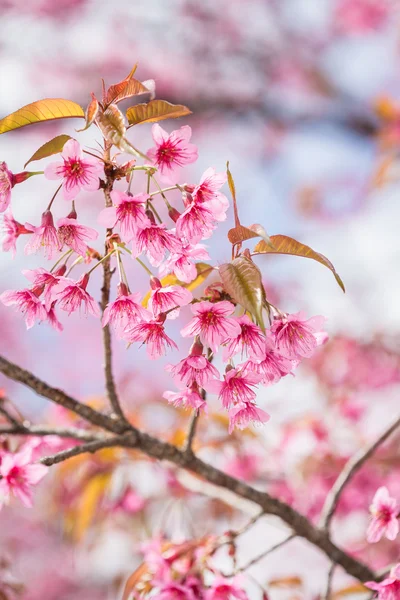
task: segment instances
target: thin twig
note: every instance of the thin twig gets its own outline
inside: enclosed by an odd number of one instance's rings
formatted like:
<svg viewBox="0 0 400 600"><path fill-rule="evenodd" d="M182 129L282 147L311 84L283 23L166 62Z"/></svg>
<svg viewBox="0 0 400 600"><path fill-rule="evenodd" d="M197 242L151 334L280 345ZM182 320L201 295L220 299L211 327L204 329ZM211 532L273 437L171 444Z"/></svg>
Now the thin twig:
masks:
<svg viewBox="0 0 400 600"><path fill-rule="evenodd" d="M10 427L4 427L0 426L0 436L6 435L29 436L36 436L40 437L51 436L56 436L64 438L74 439L91 442L99 439L104 440L104 433L94 431L90 432L83 429L73 428L60 428L43 425L36 426L32 425L18 424L18 426Z"/></svg>
<svg viewBox="0 0 400 600"><path fill-rule="evenodd" d="M9 423L17 427L21 427L21 423L10 414L9 413L2 404L0 401L0 413L6 418Z"/></svg>
<svg viewBox="0 0 400 600"><path fill-rule="evenodd" d="M121 440L120 436L116 436L101 440L91 441L57 453L53 455L42 458L39 462L47 466L51 466L84 453L93 453L99 450L107 447L120 446L121 444Z"/></svg>
<svg viewBox="0 0 400 600"><path fill-rule="evenodd" d="M335 570L337 565L333 562L330 567L328 574L326 589L324 597L324 600L331 600L333 579Z"/></svg>
<svg viewBox="0 0 400 600"><path fill-rule="evenodd" d="M199 410L195 410L193 414L191 419L188 433L185 445L185 452L187 453L191 453L193 452L192 447L196 433L197 425L200 416L200 412Z"/></svg>
<svg viewBox="0 0 400 600"><path fill-rule="evenodd" d="M329 529L330 524L341 496L345 488L364 464L374 453L400 426L400 416L372 443L365 448L360 449L346 464L336 480L328 495L321 513L320 526L326 529Z"/></svg>
<svg viewBox="0 0 400 600"><path fill-rule="evenodd" d="M231 575L235 575L241 573L245 571L255 564L285 545L291 540L298 536L296 534L292 534L280 542L276 544L267 550L261 553L249 561L244 565L235 570L235 572Z"/></svg>

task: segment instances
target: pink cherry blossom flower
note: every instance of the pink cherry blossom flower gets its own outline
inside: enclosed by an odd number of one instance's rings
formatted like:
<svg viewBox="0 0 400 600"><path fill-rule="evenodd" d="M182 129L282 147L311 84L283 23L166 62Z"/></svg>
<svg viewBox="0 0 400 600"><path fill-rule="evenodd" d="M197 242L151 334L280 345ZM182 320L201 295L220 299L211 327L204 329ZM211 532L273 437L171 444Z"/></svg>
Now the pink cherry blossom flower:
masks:
<svg viewBox="0 0 400 600"><path fill-rule="evenodd" d="M161 265L159 271L160 276L164 276L172 271L181 282L189 283L197 277L197 271L195 261L209 260L210 256L204 246L200 244L194 245L187 243L183 243L181 248L180 248L164 261Z"/></svg>
<svg viewBox="0 0 400 600"><path fill-rule="evenodd" d="M375 494L370 509L372 519L369 525L367 533L367 540L371 543L376 543L385 535L389 540L393 540L397 537L399 530L398 516L400 511L400 505L396 500L389 495L389 490L385 487L380 487Z"/></svg>
<svg viewBox="0 0 400 600"><path fill-rule="evenodd" d="M164 330L164 320L150 320L150 321L137 324L125 331L124 339L132 343L135 342L141 342L146 344L147 348L147 353L150 359L156 359L164 355L166 352L167 347L172 348L178 348L174 341L168 337Z"/></svg>
<svg viewBox="0 0 400 600"><path fill-rule="evenodd" d="M169 134L156 123L152 128L152 135L156 146L147 151L147 155L160 171L164 175L171 176L177 168L195 162L198 157L197 147L189 143L192 133L190 126L184 126L179 129Z"/></svg>
<svg viewBox="0 0 400 600"><path fill-rule="evenodd" d="M391 569L389 577L378 583L370 581L365 583L365 586L377 592L378 592L378 600L399 600L400 596L400 563Z"/></svg>
<svg viewBox="0 0 400 600"><path fill-rule="evenodd" d="M207 411L207 404L200 394L196 386L192 386L179 391L180 392L165 391L162 396L169 401L168 402L176 407L181 407L186 409L190 409L201 410Z"/></svg>
<svg viewBox="0 0 400 600"><path fill-rule="evenodd" d="M108 324L113 327L118 337L123 338L126 329L142 321L151 319L151 313L140 304L141 293L136 293L130 294L126 285L121 282L118 286L118 294L116 299L108 304L103 314L102 323L103 328Z"/></svg>
<svg viewBox="0 0 400 600"><path fill-rule="evenodd" d="M183 238L192 243L196 243L203 239L206 239L210 237L215 228L215 220L213 214L206 204L197 203L196 201L192 200L187 206L186 210L179 216L176 222L176 231L179 238Z"/></svg>
<svg viewBox="0 0 400 600"><path fill-rule="evenodd" d="M174 582L170 582L162 585L156 596L158 600L196 600L196 597L193 592L191 588L186 586L186 585Z"/></svg>
<svg viewBox="0 0 400 600"><path fill-rule="evenodd" d="M42 267L32 270L23 270L22 272L27 279L32 282L34 288L44 288L44 297L46 309L49 309L53 301L53 296L54 288L61 280L62 274L63 276L67 268L63 265L53 273L51 273Z"/></svg>
<svg viewBox="0 0 400 600"><path fill-rule="evenodd" d="M4 162L0 162L0 213L5 211L8 207L10 203L11 197L11 190L14 184L13 179L13 175L11 171L7 168L7 164Z"/></svg>
<svg viewBox="0 0 400 600"><path fill-rule="evenodd" d="M201 355L191 355L182 360L176 365L167 365L165 369L171 372L178 387L189 386L196 382L200 387L204 387L204 385L212 379L220 377L217 368L211 364L204 355L200 354Z"/></svg>
<svg viewBox="0 0 400 600"><path fill-rule="evenodd" d="M383 26L388 19L390 12L389 3L385 0L340 0L336 8L335 22L341 30L351 33L364 33L370 31L377 30Z"/></svg>
<svg viewBox="0 0 400 600"><path fill-rule="evenodd" d="M246 353L252 358L261 359L265 357L265 350L266 338L261 329L255 324L251 320L246 314L240 317L235 317L235 319L242 329L239 335L227 341L224 349L223 360L226 361L237 353L241 352L242 358L244 353Z"/></svg>
<svg viewBox="0 0 400 600"><path fill-rule="evenodd" d="M122 511L127 513L134 514L140 512L145 506L146 502L132 487L128 486L125 490L122 496L115 502L111 506L111 511Z"/></svg>
<svg viewBox="0 0 400 600"><path fill-rule="evenodd" d="M156 278L152 278L151 283L152 291L148 303L148 307L156 318L161 313L187 305L192 301L193 297L192 293L185 288L178 285L174 285L162 287L160 281ZM170 317L173 313L173 317L177 316L177 311L174 311L167 316Z"/></svg>
<svg viewBox="0 0 400 600"><path fill-rule="evenodd" d="M47 316L45 307L41 302L34 290L25 289L20 291L8 290L0 294L0 300L5 306L15 305L17 309L24 315L27 329L31 329L37 320L42 321L46 320Z"/></svg>
<svg viewBox="0 0 400 600"><path fill-rule="evenodd" d="M264 341L264 356L261 360L256 358L250 358L242 368L246 371L250 370L262 376L261 384L267 385L275 383L283 377L291 372L293 368L293 362L280 354L276 348L273 336L269 335L269 331Z"/></svg>
<svg viewBox="0 0 400 600"><path fill-rule="evenodd" d="M262 377L256 373L246 372L239 368L231 368L225 373L223 381L216 380L212 380L205 384L205 389L211 393L218 394L224 408L230 408L233 404L251 402L256 398L256 393L252 388L261 381Z"/></svg>
<svg viewBox="0 0 400 600"><path fill-rule="evenodd" d="M205 596L205 600L231 600L235 598L238 600L248 600L248 597L245 591L239 587L237 579L229 580L221 576L215 578L210 589L206 592Z"/></svg>
<svg viewBox="0 0 400 600"><path fill-rule="evenodd" d="M326 341L327 337L326 333L321 330L327 318L320 316L316 316L306 320L304 312L299 312L291 315L287 315L277 318L272 325L271 331L274 335L277 348L281 354L292 360L297 360L311 357L318 345Z"/></svg>
<svg viewBox="0 0 400 600"><path fill-rule="evenodd" d="M96 317L100 314L99 306L94 299L86 290L89 279L89 275L85 274L77 281L75 281L69 278L61 278L61 279L55 288L53 297L57 300L61 309L65 311L70 315L74 311L79 310L83 307L83 311L86 316L89 313Z"/></svg>
<svg viewBox="0 0 400 600"><path fill-rule="evenodd" d="M227 177L226 173L216 173L215 168L210 167L203 173L198 186L193 187L193 190L189 188L188 191L191 191L196 202L206 203L207 207L212 212L213 216L216 221L222 221L226 219L226 212L229 206L229 202L226 196L219 191L222 186L226 183ZM190 186L184 186L187 188Z"/></svg>
<svg viewBox="0 0 400 600"><path fill-rule="evenodd" d="M202 301L190 307L195 316L189 324L181 330L182 337L189 337L199 335L200 339L203 344L209 346L215 353L219 345L228 338L240 335L241 329L239 323L229 316L235 311L234 305L227 301L221 301L217 303L212 303L208 301Z"/></svg>
<svg viewBox="0 0 400 600"><path fill-rule="evenodd" d="M229 475L238 479L242 479L244 481L255 481L262 470L263 459L261 455L248 452L239 451L241 452L239 453L225 462L223 470Z"/></svg>
<svg viewBox="0 0 400 600"><path fill-rule="evenodd" d="M254 404L250 402L245 402L238 404L229 410L228 417L229 415L229 433L231 434L235 428L242 429L246 428L250 422L261 423L265 423L271 418L266 412L259 408Z"/></svg>
<svg viewBox="0 0 400 600"><path fill-rule="evenodd" d="M16 241L20 235L25 234L31 234L31 231L27 230L22 224L18 222L14 219L10 207L6 213L4 213L2 231L5 231L5 236L2 241L2 248L4 252L11 251L13 258L15 257L16 251Z"/></svg>
<svg viewBox="0 0 400 600"><path fill-rule="evenodd" d="M60 251L60 242L57 235L57 231L54 225L53 217L51 211L47 210L42 214L41 224L38 228L28 223L25 224L26 229L33 232L33 236L26 246L24 251L27 255L38 252L39 250L43 249L46 257L51 260L54 252Z"/></svg>
<svg viewBox="0 0 400 600"><path fill-rule="evenodd" d="M102 163L98 160L92 158L82 157L80 144L75 139L70 139L66 143L61 154L63 160L49 164L45 169L44 173L46 178L52 180L62 179L63 195L66 200L73 200L82 189L89 191L94 191L99 189L99 177L103 170Z"/></svg>
<svg viewBox="0 0 400 600"><path fill-rule="evenodd" d="M61 251L65 245L74 250L78 255L85 256L87 249L87 240L95 240L98 236L98 232L91 228L78 223L76 216L76 213L73 212L67 217L59 219L57 223L58 231L58 237Z"/></svg>
<svg viewBox="0 0 400 600"><path fill-rule="evenodd" d="M49 467L39 464L31 464L31 452L29 448L24 449L26 450L14 454L6 453L2 455L0 466L0 474L2 478L0 481L0 497L3 496L5 502L9 502L11 494L18 498L26 507L32 507L32 486L36 485L47 473Z"/></svg>
<svg viewBox="0 0 400 600"><path fill-rule="evenodd" d="M135 237L137 230L149 226L150 222L145 212L145 204L148 198L147 194L141 194L133 195L115 190L110 193L114 206L103 209L100 213L98 219L99 224L109 228L113 228L118 224L120 227L121 235L126 242L130 241Z"/></svg>
<svg viewBox="0 0 400 600"><path fill-rule="evenodd" d="M49 308L45 310L47 310L47 322L57 331L62 332L63 330L63 326L58 319L57 316L55 312L55 308L56 302L53 302Z"/></svg>
<svg viewBox="0 0 400 600"><path fill-rule="evenodd" d="M173 253L179 251L181 247L181 243L172 231L168 231L165 224L158 225L151 222L145 228L138 230L133 240L132 251L132 256L135 258L144 252L153 266L158 267L163 261L166 251Z"/></svg>

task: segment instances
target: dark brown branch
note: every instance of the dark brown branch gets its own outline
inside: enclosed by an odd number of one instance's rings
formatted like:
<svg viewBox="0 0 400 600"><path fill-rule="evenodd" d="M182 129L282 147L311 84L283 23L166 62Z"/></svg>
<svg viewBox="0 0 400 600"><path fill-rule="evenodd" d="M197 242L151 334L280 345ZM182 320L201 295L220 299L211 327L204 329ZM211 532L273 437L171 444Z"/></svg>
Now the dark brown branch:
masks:
<svg viewBox="0 0 400 600"><path fill-rule="evenodd" d="M121 446L121 436L116 436L101 440L91 441L57 453L53 455L45 457L39 461L48 467L84 453L93 453L103 448L117 446Z"/></svg>
<svg viewBox="0 0 400 600"><path fill-rule="evenodd" d="M115 421L109 417L100 413L88 406L74 399L61 390L52 387L47 384L28 371L23 369L0 356L0 372L12 380L21 382L41 396L46 398L67 409L77 414L94 425L107 429L116 433L121 433L126 430L126 426L120 423Z"/></svg>
<svg viewBox="0 0 400 600"><path fill-rule="evenodd" d="M197 409L196 411L194 411L192 416L191 419L188 433L185 446L185 452L187 453L191 453L193 452L192 447L196 432L198 420L199 420L200 413Z"/></svg>
<svg viewBox="0 0 400 600"><path fill-rule="evenodd" d="M1 402L0 405L0 414L1 414L6 418L9 423L17 427L21 427L21 423L10 414L9 413L2 404Z"/></svg>
<svg viewBox="0 0 400 600"><path fill-rule="evenodd" d="M334 574L337 565L334 563L332 563L328 573L326 589L324 597L324 600L331 600L332 594L332 586Z"/></svg>
<svg viewBox="0 0 400 600"><path fill-rule="evenodd" d="M75 439L85 441L94 441L98 439L104 440L104 434L99 432L94 431L90 432L83 429L73 428L60 428L43 425L36 426L32 425L18 424L18 426L9 427L5 426L0 426L0 436L5 435L41 436L39 437L50 436L57 436L65 438Z"/></svg>
<svg viewBox="0 0 400 600"><path fill-rule="evenodd" d="M321 527L329 529L330 524L341 496L345 488L364 464L374 453L400 426L400 416L372 443L358 452L349 460L336 480L327 498L321 514Z"/></svg>

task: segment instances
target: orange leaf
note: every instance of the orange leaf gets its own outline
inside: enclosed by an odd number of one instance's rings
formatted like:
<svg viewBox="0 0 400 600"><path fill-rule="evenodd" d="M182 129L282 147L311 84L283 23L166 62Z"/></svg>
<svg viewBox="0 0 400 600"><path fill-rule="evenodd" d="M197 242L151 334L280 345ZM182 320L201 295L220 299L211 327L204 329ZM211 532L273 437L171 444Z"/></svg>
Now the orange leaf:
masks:
<svg viewBox="0 0 400 600"><path fill-rule="evenodd" d="M146 123L155 122L171 118L177 118L191 114L191 112L185 105L175 105L163 100L153 100L146 104L138 104L132 107L128 108L126 113L130 126L131 126L141 123Z"/></svg>
<svg viewBox="0 0 400 600"><path fill-rule="evenodd" d="M95 120L99 110L99 104L97 99L93 93L90 95L92 96L92 100L91 101L87 107L85 114L86 123L84 128L75 131L79 132L84 131L90 127L90 126Z"/></svg>
<svg viewBox="0 0 400 600"><path fill-rule="evenodd" d="M145 93L150 93L148 89L139 81L133 78L137 65L135 65L129 75L125 79L118 83L110 86L107 92L106 101L106 105L113 103L117 103L127 98L137 95Z"/></svg>
<svg viewBox="0 0 400 600"><path fill-rule="evenodd" d="M262 237L266 243L270 244L273 249L273 246L267 233L263 226L259 224L254 224L247 227L240 225L234 228L229 230L227 235L230 242L234 245L255 237Z"/></svg>
<svg viewBox="0 0 400 600"><path fill-rule="evenodd" d="M64 118L84 118L84 112L82 107L72 101L63 99L45 99L34 102L23 107L0 120L0 134L35 123Z"/></svg>
<svg viewBox="0 0 400 600"><path fill-rule="evenodd" d="M274 249L263 240L256 245L254 249L254 254L282 254L298 256L313 259L331 270L338 284L345 293L345 287L340 277L336 271L332 263L323 255L315 251L306 245L301 243L290 237L282 235L274 235L270 238L274 248Z"/></svg>
<svg viewBox="0 0 400 600"><path fill-rule="evenodd" d="M336 599L356 594L360 594L365 593L370 590L368 590L362 583L358 583L351 585L341 589L333 594L333 598Z"/></svg>
<svg viewBox="0 0 400 600"><path fill-rule="evenodd" d="M39 160L53 155L61 152L65 144L71 137L65 134L62 134L50 140L40 147L25 164L24 169L31 162Z"/></svg>
<svg viewBox="0 0 400 600"><path fill-rule="evenodd" d="M192 291L202 284L205 280L211 273L215 269L206 263L200 262L196 264L197 276L192 282L188 283L181 282L174 274L170 274L166 276L160 280L163 287L171 285L179 285L186 288L190 291ZM142 305L146 307L151 294L150 290L145 296L142 301Z"/></svg>

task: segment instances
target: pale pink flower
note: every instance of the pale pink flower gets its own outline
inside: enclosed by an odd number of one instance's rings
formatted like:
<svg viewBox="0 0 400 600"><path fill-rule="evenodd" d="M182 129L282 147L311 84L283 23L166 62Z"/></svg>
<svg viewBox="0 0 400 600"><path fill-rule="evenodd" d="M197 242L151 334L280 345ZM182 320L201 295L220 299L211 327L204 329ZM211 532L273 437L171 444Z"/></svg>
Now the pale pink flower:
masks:
<svg viewBox="0 0 400 600"><path fill-rule="evenodd" d="M37 294L33 291L26 289L18 291L8 290L0 294L0 300L5 306L15 305L16 307L25 317L27 329L31 329L37 320L42 321L46 320L47 314L45 307L41 302Z"/></svg>
<svg viewBox="0 0 400 600"><path fill-rule="evenodd" d="M229 580L221 576L217 576L214 581L210 589L206 592L204 600L231 600L235 599L240 600L248 600L248 597L245 591L239 587L237 579Z"/></svg>
<svg viewBox="0 0 400 600"><path fill-rule="evenodd" d="M191 309L195 316L189 324L181 330L182 337L191 337L199 334L200 339L203 344L209 346L215 353L219 345L228 338L233 337L237 337L241 331L240 324L229 316L234 312L235 308L233 304L227 301L221 301L217 303L212 303L208 301L202 301L191 306Z"/></svg>
<svg viewBox="0 0 400 600"><path fill-rule="evenodd" d="M187 243L183 243L181 248L176 251L161 264L159 271L160 276L164 276L172 271L181 282L189 283L197 277L197 271L195 261L201 261L210 259L210 256L204 246L200 244L194 245Z"/></svg>
<svg viewBox="0 0 400 600"><path fill-rule="evenodd" d="M251 481L256 479L260 472L263 463L263 459L261 455L240 450L240 452L224 464L224 472L231 476L244 481Z"/></svg>
<svg viewBox="0 0 400 600"><path fill-rule="evenodd" d="M147 151L147 155L160 171L164 175L172 175L176 169L185 165L195 162L198 157L197 147L189 143L192 133L190 126L184 126L179 129L169 134L156 123L152 128L152 135L156 146Z"/></svg>
<svg viewBox="0 0 400 600"><path fill-rule="evenodd" d="M22 224L18 222L14 219L10 208L5 214L4 212L2 231L5 232L5 236L2 241L2 248L4 252L11 251L13 258L15 257L16 251L16 241L20 235L25 234L31 234L31 231L27 230Z"/></svg>
<svg viewBox="0 0 400 600"><path fill-rule="evenodd" d="M141 342L146 344L147 348L147 353L150 359L156 359L164 355L166 352L167 347L172 348L178 348L174 341L168 337L164 330L164 324L163 320L150 320L150 321L137 324L125 331L124 339L132 343L135 342Z"/></svg>
<svg viewBox="0 0 400 600"><path fill-rule="evenodd" d="M83 311L86 316L89 313L96 317L100 314L99 306L94 299L86 290L89 279L89 275L85 274L77 281L75 281L69 278L61 278L54 291L54 297L59 303L60 308L65 311L70 315L73 311L79 310L83 307Z"/></svg>
<svg viewBox="0 0 400 600"><path fill-rule="evenodd" d="M165 369L171 372L178 387L189 386L196 382L200 387L204 387L204 385L212 379L219 377L219 372L204 355L200 354L201 355L191 355L182 360L176 365L167 365Z"/></svg>
<svg viewBox="0 0 400 600"><path fill-rule="evenodd" d="M212 380L205 384L205 389L210 392L218 395L224 408L230 408L233 404L251 402L256 398L256 393L252 388L261 381L262 377L256 373L246 372L239 368L230 368L224 375L224 381Z"/></svg>
<svg viewBox="0 0 400 600"><path fill-rule="evenodd" d="M191 386L177 392L167 391L163 393L163 397L168 400L168 402L176 407L181 407L186 409L205 410L207 413L207 404L200 394L196 386Z"/></svg>
<svg viewBox="0 0 400 600"><path fill-rule="evenodd" d="M134 514L140 512L145 506L145 500L133 489L129 486L118 500L111 505L111 510L116 511L120 510L127 513Z"/></svg>
<svg viewBox="0 0 400 600"><path fill-rule="evenodd" d="M215 228L215 220L213 214L206 204L198 203L192 200L188 205L184 212L179 216L176 222L176 231L179 238L183 238L192 243L198 243L200 240L209 238L212 234Z"/></svg>
<svg viewBox="0 0 400 600"><path fill-rule="evenodd" d="M142 229L137 231L132 243L132 256L135 258L144 252L153 266L158 267L163 261L166 251L173 253L179 251L181 247L181 243L172 231L168 231L165 224L158 225L150 221L148 226Z"/></svg>
<svg viewBox="0 0 400 600"><path fill-rule="evenodd" d="M226 183L227 175L225 172L220 173L216 173L215 168L210 167L203 173L198 186L193 186L193 191L189 185L184 187L191 191L196 202L206 203L207 207L212 213L216 221L222 221L226 219L226 212L229 206L229 202L226 196L219 191L222 186Z"/></svg>
<svg viewBox="0 0 400 600"><path fill-rule="evenodd" d="M161 313L163 313L187 305L192 301L193 297L192 293L187 289L178 285L174 285L162 287L160 281L156 278L152 277L151 282L152 291L148 303L148 307L156 318ZM173 310L167 317L175 318L178 315L176 310Z"/></svg>
<svg viewBox="0 0 400 600"><path fill-rule="evenodd" d="M397 537L399 530L399 524L398 517L400 510L400 505L395 498L391 497L386 487L380 487L376 492L370 507L370 511L372 518L367 531L367 540L371 543L376 543L385 535L388 539L393 541Z"/></svg>
<svg viewBox="0 0 400 600"><path fill-rule="evenodd" d="M250 422L261 423L265 423L271 418L266 412L259 408L254 404L250 402L245 402L238 404L229 410L228 417L229 415L229 434L236 428L243 430L242 429L246 428Z"/></svg>
<svg viewBox="0 0 400 600"><path fill-rule="evenodd" d="M74 250L78 255L85 256L87 249L87 240L95 240L98 236L98 232L91 228L78 223L75 212L74 211L67 217L59 219L57 223L58 231L58 236L60 243L60 249L62 250L65 245Z"/></svg>
<svg viewBox="0 0 400 600"><path fill-rule="evenodd" d="M389 577L385 579L380 583L374 582L366 582L365 586L377 592L378 592L378 600L399 600L400 596L400 563L391 569Z"/></svg>
<svg viewBox="0 0 400 600"><path fill-rule="evenodd" d="M123 338L125 329L145 320L149 321L151 318L151 313L140 304L141 293L136 293L130 294L126 285L121 282L118 286L118 294L116 299L108 304L104 312L102 323L103 328L108 324L113 327L118 337Z"/></svg>
<svg viewBox="0 0 400 600"><path fill-rule="evenodd" d="M295 360L311 357L318 345L325 342L327 338L326 332L321 331L327 318L320 316L316 316L306 320L304 312L299 312L291 315L285 315L278 318L272 323L271 331L274 335L277 348L280 353L290 359Z"/></svg>
<svg viewBox="0 0 400 600"><path fill-rule="evenodd" d="M11 171L7 168L7 164L4 162L0 162L0 213L5 211L8 207L10 203L11 197L11 190L14 184L13 179L13 175Z"/></svg>
<svg viewBox="0 0 400 600"><path fill-rule="evenodd" d="M159 600L198 600L194 594L192 589L183 584L172 582L170 582L163 585L159 590L156 597Z"/></svg>
<svg viewBox="0 0 400 600"><path fill-rule="evenodd" d="M225 362L234 355L240 352L242 357L246 353L250 358L261 359L265 357L265 350L266 338L261 329L255 324L251 320L246 314L240 317L235 317L235 319L240 326L241 330L239 335L226 341L223 355L223 359Z"/></svg>
<svg viewBox="0 0 400 600"><path fill-rule="evenodd" d="M262 359L250 358L242 368L246 371L250 370L262 376L261 384L267 385L275 383L283 377L291 372L293 368L293 362L279 353L276 347L273 336L269 335L267 331L267 335L264 340L264 356Z"/></svg>
<svg viewBox="0 0 400 600"><path fill-rule="evenodd" d="M2 478L0 481L0 499L2 495L6 503L9 501L11 494L18 498L25 506L32 507L32 486L36 485L47 473L49 467L39 464L31 464L31 450L27 448L24 450L14 454L8 453L4 453L1 458L0 467L0 474Z"/></svg>
<svg viewBox="0 0 400 600"><path fill-rule="evenodd" d="M102 162L93 158L82 157L80 144L75 139L70 139L66 143L61 154L63 160L49 164L45 169L44 173L46 178L52 180L63 179L63 195L66 200L73 200L82 189L89 191L94 191L99 189L99 177L103 170Z"/></svg>
<svg viewBox="0 0 400 600"><path fill-rule="evenodd" d="M351 33L364 33L370 31L377 30L383 26L388 19L390 12L389 4L387 0L340 0L336 8L335 22L343 31Z"/></svg>
<svg viewBox="0 0 400 600"><path fill-rule="evenodd" d="M48 311L53 301L53 296L54 288L60 281L66 270L66 266L63 265L53 273L51 273L42 267L32 270L23 270L22 272L27 279L32 282L34 288L44 288L44 299L46 308Z"/></svg>
<svg viewBox="0 0 400 600"><path fill-rule="evenodd" d="M149 226L150 222L145 212L145 206L148 196L144 194L133 195L115 190L110 193L114 206L103 209L100 213L97 222L107 228L112 228L118 224L120 227L122 237L126 241L130 241L135 237L137 230Z"/></svg>
<svg viewBox="0 0 400 600"><path fill-rule="evenodd" d="M53 217L51 211L47 210L42 215L41 224L38 228L26 222L25 228L33 233L32 237L25 247L24 251L26 255L38 252L43 249L46 257L51 260L54 252L60 251L60 242L57 235L57 231L54 225Z"/></svg>

